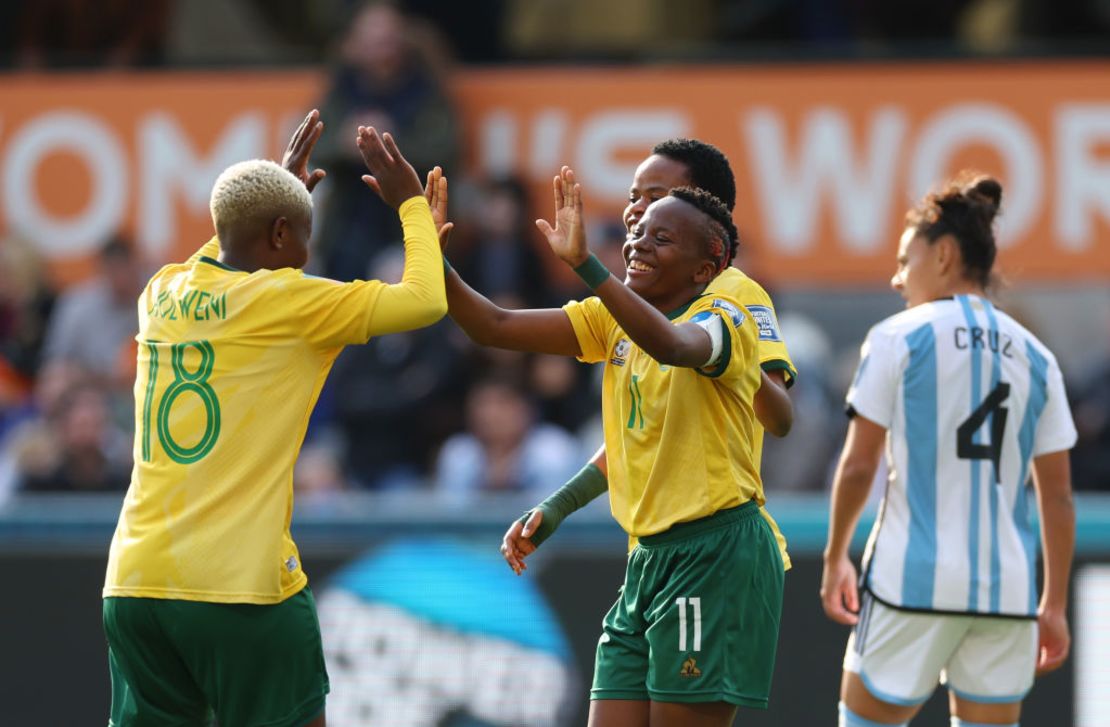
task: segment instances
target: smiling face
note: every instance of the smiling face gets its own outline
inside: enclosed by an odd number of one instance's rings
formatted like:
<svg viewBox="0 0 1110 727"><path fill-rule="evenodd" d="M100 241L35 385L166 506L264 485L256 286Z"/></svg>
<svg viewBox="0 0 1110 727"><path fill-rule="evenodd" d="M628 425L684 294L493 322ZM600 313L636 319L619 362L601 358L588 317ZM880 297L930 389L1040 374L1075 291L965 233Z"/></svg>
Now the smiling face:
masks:
<svg viewBox="0 0 1110 727"><path fill-rule="evenodd" d="M666 197L649 205L633 228L623 247L623 253L626 266L626 284L633 290L659 310L666 312L677 308L702 291L717 272L716 263L707 256L707 243L705 239L707 228L705 215L694 206L674 197Z"/></svg>
<svg viewBox="0 0 1110 727"><path fill-rule="evenodd" d="M628 203L622 215L626 230L630 232L643 215L650 204L666 196L673 188L692 185L692 181L689 169L683 163L659 154L653 154L643 161L636 170L629 193Z"/></svg>

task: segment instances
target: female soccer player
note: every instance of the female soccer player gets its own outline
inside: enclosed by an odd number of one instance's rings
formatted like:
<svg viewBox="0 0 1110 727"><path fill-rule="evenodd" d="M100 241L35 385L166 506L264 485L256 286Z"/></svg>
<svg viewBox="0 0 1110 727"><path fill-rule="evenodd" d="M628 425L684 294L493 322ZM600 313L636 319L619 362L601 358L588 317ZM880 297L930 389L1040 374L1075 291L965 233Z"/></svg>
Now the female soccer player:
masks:
<svg viewBox="0 0 1110 727"><path fill-rule="evenodd" d="M289 526L293 505L293 469L310 414L333 362L345 344L364 343L371 336L431 325L446 312L442 267L434 225L417 176L389 136L361 127L357 144L372 175L363 178L401 216L407 257L403 281L393 286L372 280L343 283L303 275L312 223L311 189L324 173L308 172L307 159L323 128L314 111L295 134L284 167L258 160L232 165L218 177L209 202L217 235L185 263L166 265L150 280L138 303L140 321L136 408L135 467L110 551L104 590L103 622L108 641L112 686L111 723L115 726L208 724L213 714L220 724L323 727L328 682L314 600Z"/></svg>
<svg viewBox="0 0 1110 727"><path fill-rule="evenodd" d="M755 467L760 468L764 427L776 436L786 436L792 424L793 410L785 389L794 383L796 373L778 326L772 299L760 285L737 268L729 266L709 284L708 291L725 293L744 305L759 325L759 360L763 369L762 384L755 398L757 421L751 444ZM631 231L649 205L676 187L687 186L706 190L722 201L731 213L735 205L736 191L735 179L727 158L713 145L694 139L675 138L660 142L637 168L629 192L629 199L623 215L626 230ZM525 558L555 531L564 518L607 490L605 451L603 447L582 470L562 488L510 526L503 539L501 550L508 564L519 574L526 569ZM776 535L787 570L790 566L785 540L771 516L762 506L766 500L761 486L756 498ZM734 241L730 248L730 262L737 246Z"/></svg>
<svg viewBox="0 0 1110 727"><path fill-rule="evenodd" d="M592 727L693 727L730 725L738 705L765 708L770 687L782 594L783 564L775 539L755 500L760 482L750 446L755 424L753 400L760 383L757 325L738 302L721 293L706 294L706 288L727 264L735 229L725 205L704 191L680 188L648 207L624 247L627 280L624 286L589 253L582 230L580 189L566 166L555 180L556 226L538 222L556 255L573 267L598 296L557 309L517 311L501 309L465 285L455 272L447 276L449 315L478 343L512 349L575 356L586 362L606 362L602 404L613 516L640 544L631 554L621 597L606 616L595 668L590 716Z"/></svg>
<svg viewBox="0 0 1110 727"><path fill-rule="evenodd" d="M949 687L953 726L1016 725L1035 671L1056 669L1068 655L1067 587L1075 533L1068 452L1077 439L1056 358L1037 338L990 302L987 295L996 253L992 224L1000 206L1002 187L993 177L962 178L930 195L908 214L892 285L906 301L908 309L874 326L862 347L862 359L846 401L851 421L834 483L821 593L825 613L836 622L855 625L845 654L840 707L841 727L907 724L941 681ZM865 554L859 599L856 572L848 556L849 544L885 446L890 472L885 496ZM1044 586L1038 607L1036 592L1036 539L1027 483L1032 473L1044 545Z"/></svg>

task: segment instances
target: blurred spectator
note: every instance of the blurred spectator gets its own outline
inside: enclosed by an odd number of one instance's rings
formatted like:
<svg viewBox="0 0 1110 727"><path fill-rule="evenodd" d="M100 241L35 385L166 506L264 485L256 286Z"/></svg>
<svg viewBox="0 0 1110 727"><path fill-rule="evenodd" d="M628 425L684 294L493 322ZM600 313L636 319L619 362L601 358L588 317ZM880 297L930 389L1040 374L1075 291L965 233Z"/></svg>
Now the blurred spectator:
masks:
<svg viewBox="0 0 1110 727"><path fill-rule="evenodd" d="M58 300L49 323L44 353L46 362L67 361L81 366L100 381L129 391L134 372L134 337L138 329L137 300L145 282L141 266L129 241L117 236L109 240L100 250L98 274L90 281L65 291Z"/></svg>
<svg viewBox="0 0 1110 727"><path fill-rule="evenodd" d="M145 66L157 64L163 60L168 23L174 0L36 0L32 2L16 3L21 10L9 16L14 24L16 55L19 65L32 68L100 65L117 66Z"/></svg>
<svg viewBox="0 0 1110 727"><path fill-rule="evenodd" d="M466 415L467 431L453 436L442 447L437 461L435 483L437 490L448 500L462 504L470 501L480 494L505 493L528 493L534 496L546 495L563 484L579 468L582 455L575 439L564 430L554 425L536 422L532 404L521 387L507 377L484 379L472 388L467 399Z"/></svg>
<svg viewBox="0 0 1110 727"><path fill-rule="evenodd" d="M476 198L460 216L460 230L452 238L449 256L451 264L470 285L491 299L499 299L509 296L526 308L563 304L564 300L552 300L547 271L537 246L543 244L532 221L534 217L525 186L515 175L491 179L478 186Z"/></svg>
<svg viewBox="0 0 1110 727"><path fill-rule="evenodd" d="M325 275L340 280L351 280L364 273L374 255L386 245L402 239L397 215L368 190L360 177L365 171L352 140L360 124L393 134L415 168L423 175L437 164L451 171L456 161L458 145L455 114L427 52L419 53L407 22L395 4L383 1L367 3L358 10L340 47L340 64L331 77L330 88L320 110L329 127L316 148L316 160L330 174L321 189L327 191L320 215L319 245L323 253Z"/></svg>
<svg viewBox="0 0 1110 727"><path fill-rule="evenodd" d="M49 491L76 492L124 491L129 483L131 463L129 436L112 424L108 398L104 391L90 382L73 385L61 396L55 412L41 425L30 428L17 444L18 477L23 490L37 492Z"/></svg>
<svg viewBox="0 0 1110 727"><path fill-rule="evenodd" d="M788 437L782 438L765 435L761 472L765 489L772 503L777 493L786 492L821 491L828 480L829 466L848 423L842 403L847 390L831 375L829 362L834 356L832 343L820 326L802 313L786 312L778 315L781 330L798 372L798 381L789 389L794 411L794 424ZM804 447L807 456L798 457L799 445Z"/></svg>
<svg viewBox="0 0 1110 727"><path fill-rule="evenodd" d="M365 345L348 347L339 357L331 374L332 412L345 437L344 471L357 486L373 489L391 489L422 484L427 479L427 467L433 448L460 426L463 389L470 374L459 346L459 336L447 318L431 327L373 338ZM403 271L403 250L393 247L379 254L369 277L387 282L399 282Z"/></svg>
<svg viewBox="0 0 1110 727"><path fill-rule="evenodd" d="M1104 361L1084 383L1070 392L1073 402L1072 409L1079 436L1078 442L1072 453L1073 479L1077 489L1110 491L1110 361Z"/></svg>
<svg viewBox="0 0 1110 727"><path fill-rule="evenodd" d="M30 412L32 387L40 364L47 323L54 303L54 295L44 279L40 258L30 244L18 238L9 237L0 241L0 443L8 429Z"/></svg>

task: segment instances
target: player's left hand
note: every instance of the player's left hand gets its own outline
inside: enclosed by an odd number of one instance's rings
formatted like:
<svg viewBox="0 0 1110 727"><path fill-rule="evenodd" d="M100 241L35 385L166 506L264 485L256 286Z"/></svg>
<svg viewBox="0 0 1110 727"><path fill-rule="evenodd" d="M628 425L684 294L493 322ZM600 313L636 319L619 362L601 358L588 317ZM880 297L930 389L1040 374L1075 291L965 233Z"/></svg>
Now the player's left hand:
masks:
<svg viewBox="0 0 1110 727"><path fill-rule="evenodd" d="M536 225L545 236L553 252L568 265L575 267L586 261L589 253L582 222L582 210L581 187L575 180L574 172L569 166L563 166L559 175L553 178L553 186L555 205L555 223L554 227L545 220L536 220Z"/></svg>
<svg viewBox="0 0 1110 727"><path fill-rule="evenodd" d="M304 183L310 193L315 187L327 174L323 169L317 169L309 172L308 168L310 156L315 145L321 136L324 126L317 109L313 109L306 117L294 133L283 155L281 165Z"/></svg>
<svg viewBox="0 0 1110 727"><path fill-rule="evenodd" d="M820 589L822 605L827 616L833 621L847 625L855 625L858 621L859 602L857 586L857 571L847 556L825 562Z"/></svg>
<svg viewBox="0 0 1110 727"><path fill-rule="evenodd" d="M452 222L447 221L448 191L448 183L441 166L435 166L432 171L428 172L424 193L429 205L439 238L441 252L445 252L449 242L450 235L454 226Z"/></svg>
<svg viewBox="0 0 1110 727"><path fill-rule="evenodd" d="M1055 670L1065 662L1069 654L1070 648L1070 634L1066 614L1063 610L1040 608L1038 615L1038 625L1039 641L1037 654L1036 675L1039 676Z"/></svg>

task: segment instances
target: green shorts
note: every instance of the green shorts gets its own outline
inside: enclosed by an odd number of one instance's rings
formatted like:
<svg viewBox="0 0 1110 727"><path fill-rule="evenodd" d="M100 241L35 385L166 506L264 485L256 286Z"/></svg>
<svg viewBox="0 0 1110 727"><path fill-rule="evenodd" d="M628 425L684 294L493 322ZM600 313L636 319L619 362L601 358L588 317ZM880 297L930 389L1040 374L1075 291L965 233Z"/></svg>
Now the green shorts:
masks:
<svg viewBox="0 0 1110 727"><path fill-rule="evenodd" d="M753 501L696 521L677 524L666 532L642 538L629 557L625 579L619 597L603 621L603 632L597 648L591 699L646 700L665 702L725 702L755 708L767 708L777 645L784 580L783 562L774 535Z"/></svg>
<svg viewBox="0 0 1110 727"><path fill-rule="evenodd" d="M228 604L147 598L109 597L103 601L103 623L108 642L112 690L110 727L177 727L210 725L214 717L222 727L299 727L312 721L323 711L329 687L315 602L309 587L275 605Z"/></svg>

